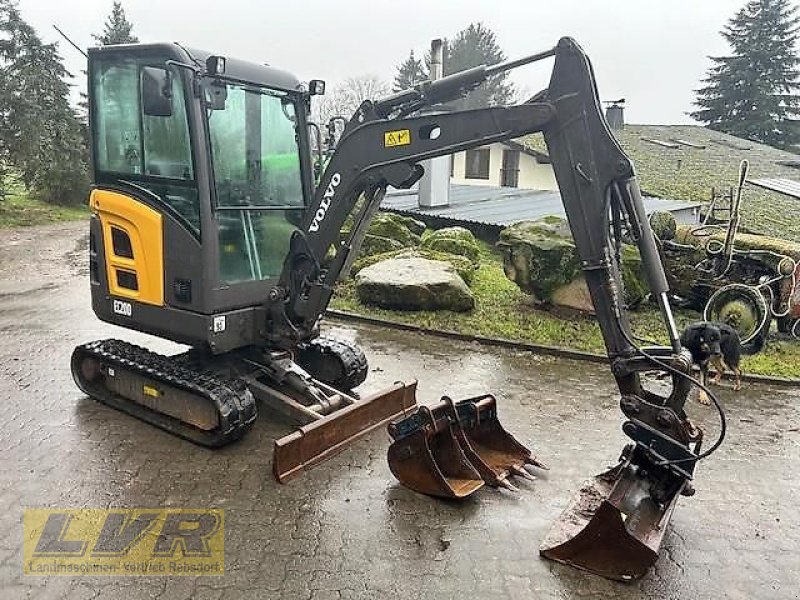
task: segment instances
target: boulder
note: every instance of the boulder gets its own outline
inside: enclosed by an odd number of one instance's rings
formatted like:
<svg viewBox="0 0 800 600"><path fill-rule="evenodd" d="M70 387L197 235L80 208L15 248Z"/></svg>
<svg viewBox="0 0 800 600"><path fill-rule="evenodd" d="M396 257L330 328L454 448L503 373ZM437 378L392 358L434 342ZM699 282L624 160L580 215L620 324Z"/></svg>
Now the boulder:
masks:
<svg viewBox="0 0 800 600"><path fill-rule="evenodd" d="M540 220L517 223L503 230L498 245L503 254L504 270L507 277L516 283L525 292L534 295L539 301L550 301L555 291L573 281L580 273L580 265L574 244L569 234L569 228L565 220L557 217L546 217Z"/></svg>
<svg viewBox="0 0 800 600"><path fill-rule="evenodd" d="M657 210L650 214L649 221L652 229L656 237L660 240L665 241L674 239L676 233L677 225L674 215L667 211L661 211Z"/></svg>
<svg viewBox="0 0 800 600"><path fill-rule="evenodd" d="M569 308L591 312L591 301L580 268L580 263L568 224L564 218L549 216L542 219L515 224L502 231L498 245L502 252L506 276L513 281L524 291L533 295L539 301ZM625 289L625 298L630 307L640 303L648 292L646 276L642 268L638 250L632 246L622 246L622 272Z"/></svg>
<svg viewBox="0 0 800 600"><path fill-rule="evenodd" d="M646 281L646 276L642 267L642 262L638 251L632 246L623 246L622 253L622 261L623 280L625 288L625 302L630 307L636 307L644 300L649 291ZM549 299L550 303L555 306L586 313L594 313L594 306L584 277L581 273L573 280L555 290Z"/></svg>
<svg viewBox="0 0 800 600"><path fill-rule="evenodd" d="M585 313L594 313L594 309L591 297L587 286L584 277L581 275L572 281L554 291L551 301L554 306L565 308Z"/></svg>
<svg viewBox="0 0 800 600"><path fill-rule="evenodd" d="M426 230L426 224L410 216L400 215L393 213L384 213L390 216L396 221L406 226L413 234L421 237Z"/></svg>
<svg viewBox="0 0 800 600"><path fill-rule="evenodd" d="M475 298L450 262L430 260L418 257L410 258L391 258L361 269L356 276L356 291L361 302L383 308L401 310L439 310L466 311L474 308Z"/></svg>
<svg viewBox="0 0 800 600"><path fill-rule="evenodd" d="M406 218L401 216L389 213L378 213L371 222L367 230L367 234L390 239L399 243L404 247L409 247L419 244L420 237L412 232L404 221Z"/></svg>
<svg viewBox="0 0 800 600"><path fill-rule="evenodd" d="M447 262L453 266L458 274L469 287L474 276L476 269L474 264L465 257L447 253L418 247L419 248L408 248L395 250L379 254L364 256L355 261L351 270L351 275L354 276L363 269L379 262L394 258L422 258L430 260Z"/></svg>
<svg viewBox="0 0 800 600"><path fill-rule="evenodd" d="M363 241L360 251L359 256L370 257L368 256L378 255L394 251L402 250L404 246L396 240L376 235L366 234Z"/></svg>
<svg viewBox="0 0 800 600"><path fill-rule="evenodd" d="M448 227L427 233L423 236L421 246L427 249L462 256L470 260L473 264L477 265L480 257L480 248L477 241L472 232L462 227Z"/></svg>

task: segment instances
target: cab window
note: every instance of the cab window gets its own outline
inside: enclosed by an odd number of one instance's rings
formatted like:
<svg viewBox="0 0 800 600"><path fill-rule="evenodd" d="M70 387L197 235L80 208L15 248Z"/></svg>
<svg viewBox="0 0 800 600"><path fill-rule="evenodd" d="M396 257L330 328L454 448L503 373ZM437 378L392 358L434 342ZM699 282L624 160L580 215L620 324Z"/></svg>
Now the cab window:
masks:
<svg viewBox="0 0 800 600"><path fill-rule="evenodd" d="M156 195L194 230L199 233L199 207L191 149L183 81L179 74L173 71L171 79L171 114L164 116L145 115L142 109L141 94L141 72L144 67L153 65L153 61L110 58L97 61L93 68L92 83L94 158L97 171L106 175L103 179L117 178L135 183Z"/></svg>

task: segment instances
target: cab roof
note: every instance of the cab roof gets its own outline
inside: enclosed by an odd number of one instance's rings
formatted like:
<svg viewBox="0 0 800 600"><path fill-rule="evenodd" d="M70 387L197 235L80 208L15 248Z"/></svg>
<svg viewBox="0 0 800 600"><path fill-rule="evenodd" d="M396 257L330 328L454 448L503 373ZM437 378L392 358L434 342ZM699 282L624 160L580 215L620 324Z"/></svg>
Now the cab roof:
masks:
<svg viewBox="0 0 800 600"><path fill-rule="evenodd" d="M103 46L90 48L88 52L90 61L97 58L116 56L145 57L160 58L193 64L204 69L206 59L215 53L202 50L186 48L177 43L154 43L152 44L127 44ZM296 92L300 90L301 83L297 77L286 71L269 66L220 55L225 57L225 77L244 82L248 82L280 90Z"/></svg>

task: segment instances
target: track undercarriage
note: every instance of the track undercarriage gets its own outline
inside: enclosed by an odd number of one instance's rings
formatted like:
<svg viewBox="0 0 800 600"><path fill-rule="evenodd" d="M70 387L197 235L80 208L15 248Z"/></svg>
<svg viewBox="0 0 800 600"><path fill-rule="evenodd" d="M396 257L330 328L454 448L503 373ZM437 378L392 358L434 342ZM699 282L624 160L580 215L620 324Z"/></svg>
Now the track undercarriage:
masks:
<svg viewBox="0 0 800 600"><path fill-rule="evenodd" d="M291 353L250 347L217 356L195 350L172 356L163 356L120 340L100 340L77 347L72 356L73 377L82 391L101 402L174 434L206 447L219 447L239 439L250 429L258 414L256 399L272 412L278 413L301 427L298 431L276 441L273 462L274 477L283 482L302 472L306 467L331 457L352 441L396 417L415 405L415 385L397 384L385 391L360 399L350 390L364 382L368 369L363 352L356 345L327 337L321 337L297 347L296 361Z"/></svg>

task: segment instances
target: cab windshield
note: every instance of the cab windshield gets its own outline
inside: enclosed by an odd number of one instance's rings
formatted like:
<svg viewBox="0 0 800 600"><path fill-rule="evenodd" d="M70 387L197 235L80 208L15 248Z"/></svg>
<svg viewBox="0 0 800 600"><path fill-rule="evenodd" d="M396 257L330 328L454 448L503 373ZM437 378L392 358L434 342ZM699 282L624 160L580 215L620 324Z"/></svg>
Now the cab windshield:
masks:
<svg viewBox="0 0 800 600"><path fill-rule="evenodd" d="M302 218L304 203L295 98L288 93L262 88L215 81L205 89L208 96L216 96L213 109L207 111L216 198L216 213L219 227L220 277L223 282L269 279L279 276L288 250L290 237Z"/></svg>

